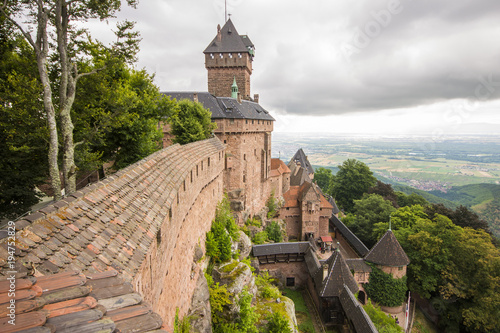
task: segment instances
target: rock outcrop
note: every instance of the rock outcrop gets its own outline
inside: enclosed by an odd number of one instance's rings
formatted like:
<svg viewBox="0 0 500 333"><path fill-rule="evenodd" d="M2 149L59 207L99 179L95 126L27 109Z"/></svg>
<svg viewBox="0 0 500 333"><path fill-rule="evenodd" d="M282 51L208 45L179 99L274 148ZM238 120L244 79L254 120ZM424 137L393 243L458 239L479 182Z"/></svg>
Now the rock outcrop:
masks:
<svg viewBox="0 0 500 333"><path fill-rule="evenodd" d="M212 333L212 329L211 310L209 298L210 298L209 288L204 274L200 274L198 280L197 279L196 291L193 296L191 301L191 305L188 314L190 321L190 332L197 333Z"/></svg>

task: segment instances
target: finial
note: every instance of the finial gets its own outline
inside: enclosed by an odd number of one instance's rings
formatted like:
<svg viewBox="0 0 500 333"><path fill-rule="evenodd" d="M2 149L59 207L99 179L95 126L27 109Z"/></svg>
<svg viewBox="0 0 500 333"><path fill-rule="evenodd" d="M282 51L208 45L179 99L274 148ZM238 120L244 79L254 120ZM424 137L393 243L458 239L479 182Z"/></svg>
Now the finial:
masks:
<svg viewBox="0 0 500 333"><path fill-rule="evenodd" d="M337 242L337 246L336 250L339 254L340 252L340 244L341 243Z"/></svg>
<svg viewBox="0 0 500 333"><path fill-rule="evenodd" d="M391 226L391 218L392 218L390 215L389 225L389 229L387 230L392 231Z"/></svg>

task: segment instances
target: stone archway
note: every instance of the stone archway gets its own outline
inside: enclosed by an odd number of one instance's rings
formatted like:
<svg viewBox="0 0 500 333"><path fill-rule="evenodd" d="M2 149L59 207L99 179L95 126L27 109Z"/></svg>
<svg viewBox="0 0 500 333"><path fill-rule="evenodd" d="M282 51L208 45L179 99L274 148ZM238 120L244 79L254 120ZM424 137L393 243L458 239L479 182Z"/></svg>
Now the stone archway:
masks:
<svg viewBox="0 0 500 333"><path fill-rule="evenodd" d="M366 294L363 290L359 290L358 295L357 297L360 302L364 305L366 302Z"/></svg>

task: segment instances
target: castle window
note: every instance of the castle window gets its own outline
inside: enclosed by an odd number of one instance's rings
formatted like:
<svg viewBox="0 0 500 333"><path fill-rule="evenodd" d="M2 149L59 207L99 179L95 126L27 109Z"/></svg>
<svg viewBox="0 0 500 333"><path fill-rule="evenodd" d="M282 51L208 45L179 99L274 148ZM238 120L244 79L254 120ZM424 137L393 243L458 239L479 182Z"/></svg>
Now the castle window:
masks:
<svg viewBox="0 0 500 333"><path fill-rule="evenodd" d="M230 119L230 124L234 124L234 119Z"/></svg>
<svg viewBox="0 0 500 333"><path fill-rule="evenodd" d="M232 53L229 53L229 58L232 58Z"/></svg>
<svg viewBox="0 0 500 333"><path fill-rule="evenodd" d="M185 192L186 190L186 184L184 179L183 184L183 188Z"/></svg>
<svg viewBox="0 0 500 333"><path fill-rule="evenodd" d="M246 160L246 154L243 155L243 160L247 161Z"/></svg>
<svg viewBox="0 0 500 333"><path fill-rule="evenodd" d="M286 280L286 286L289 287L294 287L295 285L295 277L287 277Z"/></svg>
<svg viewBox="0 0 500 333"><path fill-rule="evenodd" d="M254 124L254 120L252 120L252 124Z"/></svg>
<svg viewBox="0 0 500 333"><path fill-rule="evenodd" d="M203 161L201 161L201 169L203 172Z"/></svg>
<svg viewBox="0 0 500 333"><path fill-rule="evenodd" d="M193 172L191 169L190 176L191 184L193 181Z"/></svg>
<svg viewBox="0 0 500 333"><path fill-rule="evenodd" d="M245 123L248 124L248 120L245 120Z"/></svg>
<svg viewBox="0 0 500 333"><path fill-rule="evenodd" d="M210 167L210 157L208 157L208 167Z"/></svg>
<svg viewBox="0 0 500 333"><path fill-rule="evenodd" d="M260 120L258 120L258 124L260 124Z"/></svg>
<svg viewBox="0 0 500 333"><path fill-rule="evenodd" d="M240 53L238 53L238 57L241 58L242 58L242 54Z"/></svg>
<svg viewBox="0 0 500 333"><path fill-rule="evenodd" d="M197 164L196 166L196 174L197 178L199 174L199 168Z"/></svg>
<svg viewBox="0 0 500 333"><path fill-rule="evenodd" d="M223 54L221 53L220 52L219 56L222 60L223 57Z"/></svg>
<svg viewBox="0 0 500 333"><path fill-rule="evenodd" d="M256 149L254 149L254 156L256 156Z"/></svg>
<svg viewBox="0 0 500 333"><path fill-rule="evenodd" d="M228 143L227 142L227 140L224 140L224 144Z"/></svg>
<svg viewBox="0 0 500 333"><path fill-rule="evenodd" d="M403 270L403 267L398 267L398 270L401 271Z"/></svg>
<svg viewBox="0 0 500 333"><path fill-rule="evenodd" d="M243 175L243 183L247 182L246 181L246 175Z"/></svg>
<svg viewBox="0 0 500 333"><path fill-rule="evenodd" d="M212 52L210 55L211 59L214 59L214 56Z"/></svg>

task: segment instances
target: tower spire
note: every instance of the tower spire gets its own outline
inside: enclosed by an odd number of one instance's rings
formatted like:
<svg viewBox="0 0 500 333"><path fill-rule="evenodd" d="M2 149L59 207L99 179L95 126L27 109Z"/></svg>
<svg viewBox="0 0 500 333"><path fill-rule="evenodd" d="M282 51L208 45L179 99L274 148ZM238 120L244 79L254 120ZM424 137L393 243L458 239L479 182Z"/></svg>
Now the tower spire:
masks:
<svg viewBox="0 0 500 333"><path fill-rule="evenodd" d="M233 82L233 83L231 87L231 93L232 91L231 96L233 98L238 98L238 87L237 85L235 76L234 75Z"/></svg>

